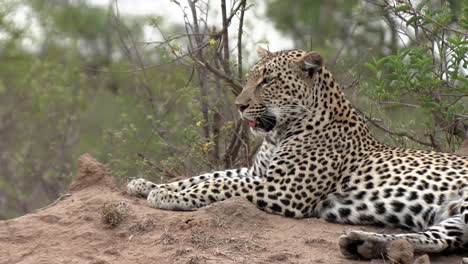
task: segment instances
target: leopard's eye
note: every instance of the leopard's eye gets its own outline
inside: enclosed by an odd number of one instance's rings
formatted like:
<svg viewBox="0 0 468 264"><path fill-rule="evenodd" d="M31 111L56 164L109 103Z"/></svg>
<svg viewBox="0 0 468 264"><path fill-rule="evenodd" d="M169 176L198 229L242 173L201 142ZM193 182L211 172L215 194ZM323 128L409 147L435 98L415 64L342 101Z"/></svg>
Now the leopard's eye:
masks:
<svg viewBox="0 0 468 264"><path fill-rule="evenodd" d="M260 85L266 85L270 83L275 79L270 77L265 77L262 81Z"/></svg>

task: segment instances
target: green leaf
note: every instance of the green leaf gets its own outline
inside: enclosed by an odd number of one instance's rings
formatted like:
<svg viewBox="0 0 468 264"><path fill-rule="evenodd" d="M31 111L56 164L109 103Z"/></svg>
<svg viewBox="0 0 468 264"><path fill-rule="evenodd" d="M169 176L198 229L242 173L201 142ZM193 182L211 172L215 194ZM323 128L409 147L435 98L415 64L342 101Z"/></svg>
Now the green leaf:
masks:
<svg viewBox="0 0 468 264"><path fill-rule="evenodd" d="M411 6L407 4L402 4L404 5L401 5L395 8L394 12L402 12L412 9L412 7Z"/></svg>
<svg viewBox="0 0 468 264"><path fill-rule="evenodd" d="M427 102L423 104L422 107L429 108L436 108L440 106L437 102Z"/></svg>
<svg viewBox="0 0 468 264"><path fill-rule="evenodd" d="M388 57L385 57L381 58L379 60L375 61L375 65L378 67L388 59Z"/></svg>
<svg viewBox="0 0 468 264"><path fill-rule="evenodd" d="M458 45L459 43L460 42L452 38L447 38L446 40L451 43L455 45Z"/></svg>
<svg viewBox="0 0 468 264"><path fill-rule="evenodd" d="M377 73L378 70L373 64L369 63L365 63L364 66L368 68L370 70L375 73Z"/></svg>
<svg viewBox="0 0 468 264"><path fill-rule="evenodd" d="M382 72L380 71L378 71L377 74L377 79L379 79L380 80L382 76Z"/></svg>
<svg viewBox="0 0 468 264"><path fill-rule="evenodd" d="M419 16L415 16L411 17L407 22L406 25L409 26L409 25L414 23L415 22L421 19L421 17Z"/></svg>

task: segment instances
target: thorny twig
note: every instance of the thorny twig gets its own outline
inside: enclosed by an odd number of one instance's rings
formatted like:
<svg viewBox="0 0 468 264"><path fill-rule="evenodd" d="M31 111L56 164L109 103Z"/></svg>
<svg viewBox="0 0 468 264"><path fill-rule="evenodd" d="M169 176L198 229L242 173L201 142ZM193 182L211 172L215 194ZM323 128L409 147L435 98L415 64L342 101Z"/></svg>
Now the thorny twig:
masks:
<svg viewBox="0 0 468 264"><path fill-rule="evenodd" d="M156 119L159 118L159 113L155 105L154 101L154 97L152 89L149 84L149 76L147 75L146 68L139 52L136 48L136 43L130 31L120 21L120 16L117 1L115 1L115 9L113 15L113 17L116 29L119 34L118 35L121 42L121 45L129 59L132 59L132 53L130 47L127 46L124 40L124 36L130 39L133 48L137 63L138 63L142 73L143 73L143 77L140 82L146 92L148 98L147 98L152 110L152 114ZM153 128L168 149L174 154L178 153L182 153L182 150L170 143L164 130L153 122L152 121Z"/></svg>
<svg viewBox="0 0 468 264"><path fill-rule="evenodd" d="M433 146L433 144L420 140L409 134L404 132L395 132L388 129L384 127L379 124L371 117L355 106L354 107L361 115L365 117L365 121L366 120L376 127L385 132L391 135L402 137L405 137L419 144L431 147Z"/></svg>
<svg viewBox="0 0 468 264"><path fill-rule="evenodd" d="M59 202L67 197L68 197L72 195L70 193L66 193L61 195L55 200L55 201L48 205L44 207L39 208L33 211L32 213L35 213L42 210L49 208L53 206Z"/></svg>

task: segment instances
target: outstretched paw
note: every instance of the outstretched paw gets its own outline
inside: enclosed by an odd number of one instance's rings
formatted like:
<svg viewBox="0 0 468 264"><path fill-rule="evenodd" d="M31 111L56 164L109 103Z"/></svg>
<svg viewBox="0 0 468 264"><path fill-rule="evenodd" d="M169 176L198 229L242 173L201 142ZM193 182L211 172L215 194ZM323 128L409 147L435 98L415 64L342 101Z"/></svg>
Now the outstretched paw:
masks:
<svg viewBox="0 0 468 264"><path fill-rule="evenodd" d="M127 185L127 193L131 195L143 197L147 197L151 191L158 188L158 185L155 184L151 182L141 178L137 179L134 179L130 181Z"/></svg>
<svg viewBox="0 0 468 264"><path fill-rule="evenodd" d="M340 237L339 244L341 253L347 258L352 259L370 259L379 258L383 256L386 252L386 247L389 242L377 241L373 241L368 239L367 232L359 231L350 231L350 232Z"/></svg>
<svg viewBox="0 0 468 264"><path fill-rule="evenodd" d="M183 211L189 211L197 209L193 204L190 203L188 198L184 198L181 194L161 188L156 188L150 192L147 199L149 206L155 208L168 210Z"/></svg>

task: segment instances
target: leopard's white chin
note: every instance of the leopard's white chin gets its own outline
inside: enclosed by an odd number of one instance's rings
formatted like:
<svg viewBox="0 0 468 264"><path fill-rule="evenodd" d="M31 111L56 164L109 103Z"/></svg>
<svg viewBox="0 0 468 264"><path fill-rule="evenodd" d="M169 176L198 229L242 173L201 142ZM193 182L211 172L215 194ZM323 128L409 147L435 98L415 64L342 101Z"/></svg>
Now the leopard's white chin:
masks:
<svg viewBox="0 0 468 264"><path fill-rule="evenodd" d="M257 137L263 137L267 136L269 132L266 131L262 129L251 127L250 126L250 130L253 135Z"/></svg>

